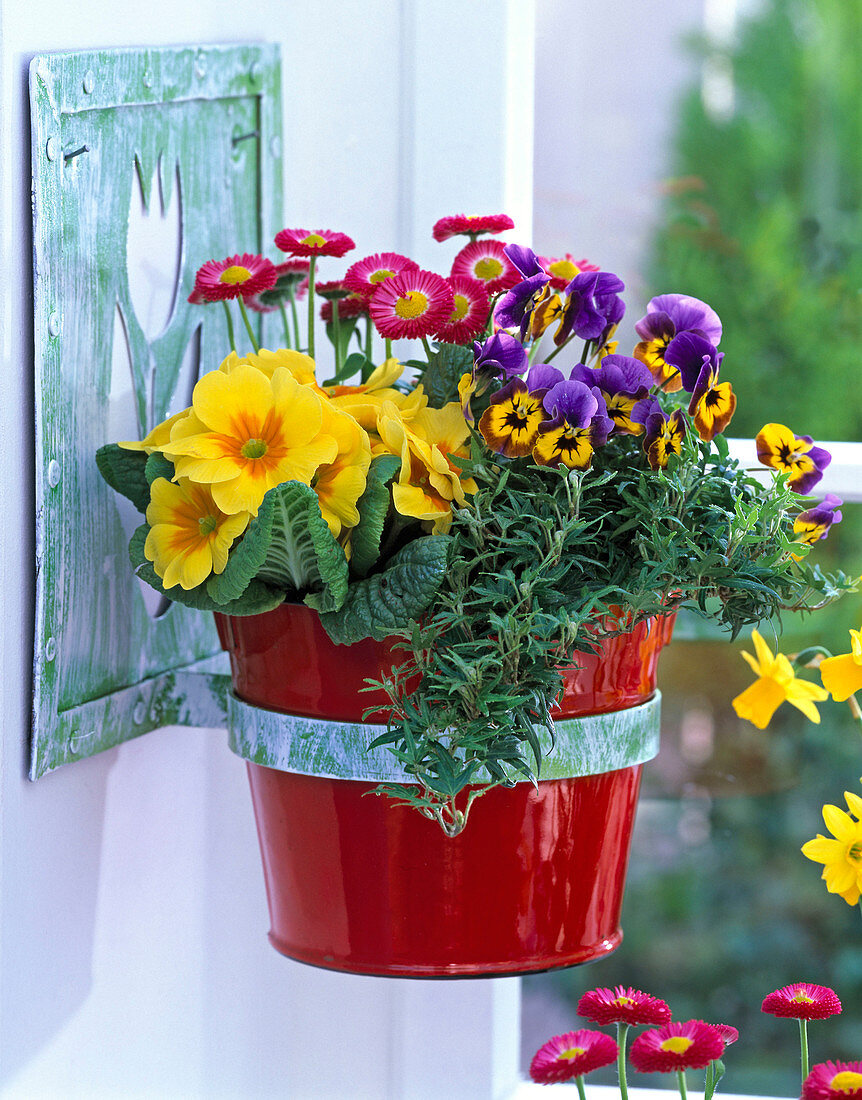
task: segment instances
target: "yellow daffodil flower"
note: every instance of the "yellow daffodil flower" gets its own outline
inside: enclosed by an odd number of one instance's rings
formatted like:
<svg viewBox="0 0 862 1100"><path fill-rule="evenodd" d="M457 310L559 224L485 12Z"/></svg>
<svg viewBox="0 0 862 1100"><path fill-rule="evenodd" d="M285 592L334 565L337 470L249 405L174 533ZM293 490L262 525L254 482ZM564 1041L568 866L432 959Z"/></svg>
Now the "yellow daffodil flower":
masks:
<svg viewBox="0 0 862 1100"><path fill-rule="evenodd" d="M823 806L822 811L825 824L834 839L818 834L816 838L805 843L801 850L807 859L825 864L821 877L826 883L827 890L842 897L848 904L855 905L859 902L862 891L862 820L862 799L850 792L844 792L850 814L836 806L828 804Z"/></svg>
<svg viewBox="0 0 862 1100"><path fill-rule="evenodd" d="M851 653L824 659L820 664L819 669L824 687L836 702L846 701L857 691L862 690L862 630L849 630L851 638Z"/></svg>
<svg viewBox="0 0 862 1100"><path fill-rule="evenodd" d="M247 511L226 515L216 504L208 487L195 484L181 477L176 484L161 477L152 482L150 502L145 513L150 529L145 543L144 554L151 561L166 590L178 585L186 590L197 587L212 573L220 574L227 564L228 553L235 539L245 531L251 517Z"/></svg>
<svg viewBox="0 0 862 1100"><path fill-rule="evenodd" d="M324 401L323 406L323 431L335 439L338 447L334 461L319 468L313 484L323 515L334 537L339 538L343 528L351 528L359 524L360 516L356 505L366 488L366 477L372 457L368 435L353 417Z"/></svg>
<svg viewBox="0 0 862 1100"><path fill-rule="evenodd" d="M217 506L228 515L246 511L255 516L267 491L287 480L297 480L309 485L320 466L333 462L339 450L335 437L323 431L323 401L310 387L301 385L285 367L276 367L271 378L249 364L238 364L228 373L213 371L203 377L194 388L192 414L174 428L170 441L160 448L174 462L177 475L201 484L209 484Z"/></svg>
<svg viewBox="0 0 862 1100"><path fill-rule="evenodd" d="M757 657L743 651L742 655L758 677L757 681L731 701L738 716L752 722L758 729L765 729L777 709L785 700L798 709L812 722L819 723L820 717L815 704L828 698L828 693L818 685L797 678L787 657L777 651L774 655L758 631L753 630L752 635Z"/></svg>

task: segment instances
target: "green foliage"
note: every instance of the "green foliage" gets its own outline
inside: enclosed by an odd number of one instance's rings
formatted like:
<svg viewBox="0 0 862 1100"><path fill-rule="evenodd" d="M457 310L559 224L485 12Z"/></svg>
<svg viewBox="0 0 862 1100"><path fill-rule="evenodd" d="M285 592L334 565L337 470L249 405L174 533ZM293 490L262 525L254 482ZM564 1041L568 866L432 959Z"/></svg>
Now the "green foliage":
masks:
<svg viewBox="0 0 862 1100"><path fill-rule="evenodd" d="M109 486L115 491L128 498L141 513L145 513L149 500L149 482L146 475L147 455L142 451L128 450L116 444L106 444L96 451L96 462L100 473Z"/></svg>
<svg viewBox="0 0 862 1100"><path fill-rule="evenodd" d="M240 598L222 603L215 601L208 592L207 581L189 591L178 585L166 590L152 565L145 555L144 548L150 527L143 523L134 533L130 541L129 550L130 561L137 576L168 599L200 611L219 612L233 616L260 614L273 609L284 601L284 593L254 579L247 585Z"/></svg>
<svg viewBox="0 0 862 1100"><path fill-rule="evenodd" d="M364 577L379 559L382 535L390 508L391 501L389 484L400 468L401 459L393 455L380 455L372 460L368 473L365 491L357 504L361 522L351 530L351 551L350 568L352 573L360 577Z"/></svg>
<svg viewBox="0 0 862 1100"><path fill-rule="evenodd" d="M398 633L426 611L437 593L446 573L450 541L446 535L429 535L409 542L391 558L383 570L349 585L345 600L337 611L322 609L321 621L330 637L337 644L351 644L367 636L380 640Z"/></svg>
<svg viewBox="0 0 862 1100"><path fill-rule="evenodd" d="M173 463L159 452L154 452L146 458L145 474L148 485L151 486L153 482L159 478L163 478L167 480L173 480L175 471Z"/></svg>
<svg viewBox="0 0 862 1100"><path fill-rule="evenodd" d="M443 343L438 345L427 364L421 364L420 380L432 406L439 407L451 401L458 400L458 383L463 374L473 369L473 352L471 347Z"/></svg>

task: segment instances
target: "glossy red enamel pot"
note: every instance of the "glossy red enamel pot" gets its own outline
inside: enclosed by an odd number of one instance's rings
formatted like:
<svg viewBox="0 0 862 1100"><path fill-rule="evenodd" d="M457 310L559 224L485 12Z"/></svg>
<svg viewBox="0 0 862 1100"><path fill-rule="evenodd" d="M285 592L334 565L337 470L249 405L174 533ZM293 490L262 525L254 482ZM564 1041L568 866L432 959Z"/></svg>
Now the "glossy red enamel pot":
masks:
<svg viewBox="0 0 862 1100"><path fill-rule="evenodd" d="M376 782L304 774L249 762L248 767L270 911L272 944L282 953L300 961L341 971L391 976L444 977L515 974L580 964L611 952L622 939L619 921L642 763L572 778L549 779L491 791L473 805L466 829L453 839L417 812L370 793ZM388 644L365 641L348 648L332 644L314 612L303 605L284 605L264 615L233 618L216 616L221 642L230 655L235 695L244 702L282 714L359 723L376 696L359 690L394 661ZM671 638L673 616L637 624L631 632L606 639L601 654L579 656L579 668L565 671L566 690L555 720L641 708L653 697L659 649Z"/></svg>

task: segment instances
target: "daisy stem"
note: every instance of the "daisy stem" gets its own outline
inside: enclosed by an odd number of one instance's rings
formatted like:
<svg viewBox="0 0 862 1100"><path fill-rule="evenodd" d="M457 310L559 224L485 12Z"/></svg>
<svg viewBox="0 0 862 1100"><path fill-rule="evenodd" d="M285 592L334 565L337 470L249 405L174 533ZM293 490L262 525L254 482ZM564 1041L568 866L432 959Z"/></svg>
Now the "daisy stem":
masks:
<svg viewBox="0 0 862 1100"><path fill-rule="evenodd" d="M386 337L385 342L385 358L388 359L392 357L392 341Z"/></svg>
<svg viewBox="0 0 862 1100"><path fill-rule="evenodd" d="M687 1100L687 1092L685 1074L685 1070L679 1069L677 1073L678 1084L681 1100Z"/></svg>
<svg viewBox="0 0 862 1100"><path fill-rule="evenodd" d="M229 340L232 350L236 353L236 345L233 324L227 299L223 300L222 303L224 307Z"/></svg>
<svg viewBox="0 0 862 1100"><path fill-rule="evenodd" d="M431 361L433 354L426 336L421 336L421 341L427 357L429 364Z"/></svg>
<svg viewBox="0 0 862 1100"><path fill-rule="evenodd" d="M630 1025L623 1021L617 1021L617 1033L618 1051L617 1062L618 1078L621 1100L628 1100L626 1073L626 1051L627 1033Z"/></svg>
<svg viewBox="0 0 862 1100"><path fill-rule="evenodd" d="M283 300L279 300L279 308L282 320L284 337L285 343L285 347L289 349L292 347L292 342L289 327L289 322L287 312L285 308Z"/></svg>
<svg viewBox="0 0 862 1100"><path fill-rule="evenodd" d="M299 321L294 288L292 286L288 291L288 299L291 305L291 309L294 332L294 346L297 351L301 349L300 338Z"/></svg>
<svg viewBox="0 0 862 1100"><path fill-rule="evenodd" d="M242 318L253 349L255 353L259 353L259 345L256 339L242 296L237 298Z"/></svg>
<svg viewBox="0 0 862 1100"><path fill-rule="evenodd" d="M586 1100L586 1094L585 1092L583 1075L579 1075L575 1077L575 1082L577 1086L580 1100Z"/></svg>
<svg viewBox="0 0 862 1100"><path fill-rule="evenodd" d="M308 280L308 293L309 297L308 306L308 354L313 360L315 357L314 325L315 321L314 298L314 284L316 260L317 256L313 255L310 258Z"/></svg>
<svg viewBox="0 0 862 1100"><path fill-rule="evenodd" d="M338 300L334 298L332 301L332 315L333 337L335 352L335 358L336 376L340 377L342 363L340 333L340 328L339 305Z"/></svg>
<svg viewBox="0 0 862 1100"><path fill-rule="evenodd" d="M802 1077L803 1083L808 1076L809 1072L809 1057L807 1033L807 1020L803 1019L799 1019L801 1058L801 1065Z"/></svg>
<svg viewBox="0 0 862 1100"><path fill-rule="evenodd" d="M715 1062L710 1062L707 1067L705 1076L704 1087L704 1100L712 1100L715 1090L714 1068Z"/></svg>
<svg viewBox="0 0 862 1100"><path fill-rule="evenodd" d="M365 356L367 362L363 367L361 380L363 384L370 375L372 368L373 340L373 327L372 320L369 313L366 317Z"/></svg>

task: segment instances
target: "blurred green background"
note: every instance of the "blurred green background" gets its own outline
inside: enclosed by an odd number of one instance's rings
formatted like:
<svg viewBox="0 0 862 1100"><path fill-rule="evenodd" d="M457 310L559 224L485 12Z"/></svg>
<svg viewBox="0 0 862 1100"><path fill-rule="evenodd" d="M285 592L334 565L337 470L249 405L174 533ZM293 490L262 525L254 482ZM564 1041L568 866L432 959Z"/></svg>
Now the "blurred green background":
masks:
<svg viewBox="0 0 862 1100"><path fill-rule="evenodd" d="M799 846L824 828L820 814L824 801L844 806L845 788L862 795L862 732L845 705L823 704L821 726L812 725L785 703L764 733L736 718L729 701L753 680L735 647L719 639L676 643L662 656L663 738L660 758L646 768L623 915L624 943L614 955L590 966L524 979L524 1065L549 1035L580 1026L573 1010L582 992L595 986L632 985L669 1001L676 1019L699 1018L738 1026L741 1040L726 1053L727 1074L719 1091L778 1096L799 1095L798 1025L761 1014L761 999L774 988L799 980L832 986L845 1004L842 1016L810 1026L812 1064L829 1058L862 1059L862 914L825 890L819 866L801 857ZM682 289L711 303L724 322L725 375L740 399L729 435L753 437L767 418L820 440L862 440L862 6L855 0L770 0L739 31L723 59L732 73L735 102L726 119L707 111L699 88L680 104L672 172L646 272L649 285ZM785 653L818 642L839 653L849 650L848 628L862 625L862 600L853 595L814 617L786 619L780 644ZM862 504L845 506L843 522L816 551L817 561L862 574ZM631 1084L675 1088L674 1077L633 1075ZM616 1076L605 1069L590 1079L611 1084ZM690 1087L702 1088L702 1075L691 1074Z"/></svg>

